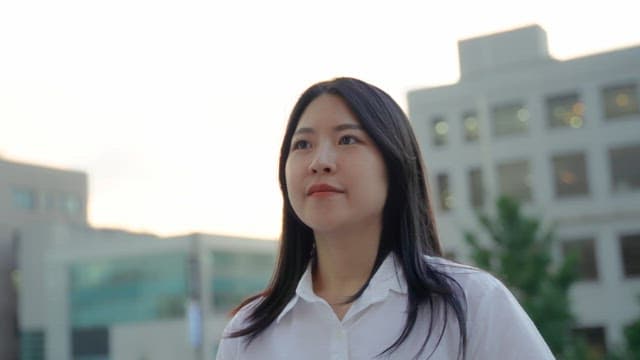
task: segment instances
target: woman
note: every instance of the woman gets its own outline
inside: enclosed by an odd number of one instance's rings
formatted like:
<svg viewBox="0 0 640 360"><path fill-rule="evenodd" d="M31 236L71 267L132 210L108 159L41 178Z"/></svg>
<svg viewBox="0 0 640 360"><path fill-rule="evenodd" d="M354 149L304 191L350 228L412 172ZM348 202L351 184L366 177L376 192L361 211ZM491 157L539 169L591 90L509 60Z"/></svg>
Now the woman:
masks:
<svg viewBox="0 0 640 360"><path fill-rule="evenodd" d="M284 202L282 236L276 270L267 289L241 304L226 329L218 351L218 359L429 359L553 359L552 355L535 327L514 298L500 282L485 272L442 259L429 199L420 151L406 116L389 95L374 86L353 78L339 78L313 85L302 94L292 111L281 148L279 176Z"/></svg>

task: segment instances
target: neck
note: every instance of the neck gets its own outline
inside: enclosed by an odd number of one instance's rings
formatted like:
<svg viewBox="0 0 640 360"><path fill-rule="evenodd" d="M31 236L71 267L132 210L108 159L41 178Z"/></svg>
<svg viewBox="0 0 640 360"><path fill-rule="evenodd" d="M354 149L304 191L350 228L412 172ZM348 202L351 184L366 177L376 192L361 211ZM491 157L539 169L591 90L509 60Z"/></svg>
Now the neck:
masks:
<svg viewBox="0 0 640 360"><path fill-rule="evenodd" d="M325 298L330 304L341 303L345 302L363 286L369 277L373 268L377 254L380 239L381 225L344 230L327 233L314 233L316 244L317 261L313 276L314 290L318 296Z"/></svg>

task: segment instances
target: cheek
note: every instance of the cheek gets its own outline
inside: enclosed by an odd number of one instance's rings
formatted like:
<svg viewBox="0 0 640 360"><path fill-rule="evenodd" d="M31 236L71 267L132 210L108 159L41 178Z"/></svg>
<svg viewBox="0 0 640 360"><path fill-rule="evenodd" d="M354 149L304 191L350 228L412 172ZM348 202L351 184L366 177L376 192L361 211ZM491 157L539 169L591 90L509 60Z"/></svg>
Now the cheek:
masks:
<svg viewBox="0 0 640 360"><path fill-rule="evenodd" d="M377 201L382 203L383 206L386 201L388 190L389 185L386 168L384 164L378 162L374 168L376 169L375 173L372 177L372 179L375 179L373 186L377 196L376 197Z"/></svg>
<svg viewBox="0 0 640 360"><path fill-rule="evenodd" d="M287 160L285 167L285 178L287 194L290 203L294 206L296 202L297 198L296 194L298 193L299 181L295 181L300 177L296 173L293 165L291 161Z"/></svg>
<svg viewBox="0 0 640 360"><path fill-rule="evenodd" d="M289 189L293 186L295 186L296 178L295 168L292 163L293 162L288 160L285 165L285 180L287 185L287 189Z"/></svg>

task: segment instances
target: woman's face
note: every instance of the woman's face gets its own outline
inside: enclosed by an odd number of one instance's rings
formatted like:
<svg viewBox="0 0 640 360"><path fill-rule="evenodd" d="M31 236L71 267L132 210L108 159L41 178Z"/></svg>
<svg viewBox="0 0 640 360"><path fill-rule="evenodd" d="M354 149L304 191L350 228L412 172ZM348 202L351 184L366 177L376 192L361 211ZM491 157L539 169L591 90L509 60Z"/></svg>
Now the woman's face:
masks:
<svg viewBox="0 0 640 360"><path fill-rule="evenodd" d="M290 151L285 166L285 174L289 201L298 217L315 232L328 232L362 226L380 225L388 187L385 164L380 152L341 98L335 95L323 94L312 101L305 110L300 118L292 138Z"/></svg>

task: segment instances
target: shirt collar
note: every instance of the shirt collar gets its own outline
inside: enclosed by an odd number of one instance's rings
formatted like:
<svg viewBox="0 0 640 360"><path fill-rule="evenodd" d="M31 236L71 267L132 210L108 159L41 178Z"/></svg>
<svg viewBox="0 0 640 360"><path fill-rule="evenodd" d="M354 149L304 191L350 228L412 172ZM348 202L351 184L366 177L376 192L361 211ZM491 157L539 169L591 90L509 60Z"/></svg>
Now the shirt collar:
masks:
<svg viewBox="0 0 640 360"><path fill-rule="evenodd" d="M394 253L390 253L379 267L360 298L366 304L368 304L379 301L385 298L390 290L402 294L407 294L407 287L401 265ZM309 302L318 302L323 300L314 293L311 268L312 264L310 262L299 282L294 296L285 307L276 319L278 323L297 303L299 299Z"/></svg>

